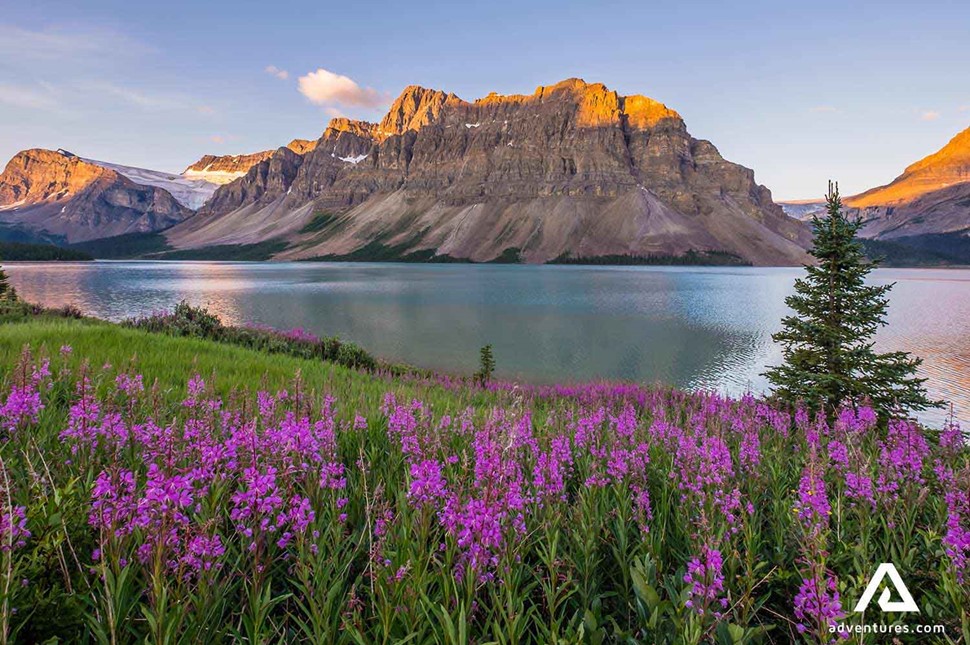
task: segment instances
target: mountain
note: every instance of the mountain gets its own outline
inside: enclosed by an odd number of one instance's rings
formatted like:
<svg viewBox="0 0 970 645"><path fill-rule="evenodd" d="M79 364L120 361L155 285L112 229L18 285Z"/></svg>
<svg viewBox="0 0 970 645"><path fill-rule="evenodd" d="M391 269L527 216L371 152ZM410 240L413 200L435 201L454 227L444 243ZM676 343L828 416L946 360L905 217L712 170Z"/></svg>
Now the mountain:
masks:
<svg viewBox="0 0 970 645"><path fill-rule="evenodd" d="M200 179L219 185L227 184L246 174L251 167L271 157L276 150L269 150L245 155L225 155L221 156L205 155L200 159L186 168L182 175L187 178ZM304 154L312 150L316 146L317 141L294 139L285 147L299 154Z"/></svg>
<svg viewBox="0 0 970 645"><path fill-rule="evenodd" d="M844 200L847 206L858 210L865 222L862 232L864 237L886 240L893 240L929 235L966 235L970 230L970 127L957 135L939 151L907 167L902 174L889 184L865 192Z"/></svg>
<svg viewBox="0 0 970 645"><path fill-rule="evenodd" d="M493 260L515 258L530 262L615 256L679 256L691 251L728 253L756 264L796 264L804 261L809 231L772 202L770 191L754 181L753 171L725 160L710 142L691 137L679 113L645 96L623 96L601 85L570 79L525 95L490 95L470 103L450 93L413 86L406 88L379 124L335 118L313 148L302 153L284 146L249 168L245 175L220 187L195 216L165 232L169 244L180 249L281 242L280 259L345 258Z"/></svg>
<svg viewBox="0 0 970 645"><path fill-rule="evenodd" d="M154 232L167 228L191 215L212 197L218 187L243 175L254 165L272 155L276 151L234 156L205 156L180 174L133 167L81 157L64 150L31 149L20 152L10 161L0 178L0 238L8 241L35 243L73 243L125 234ZM312 150L317 141L295 139L287 147L302 154Z"/></svg>
<svg viewBox="0 0 970 645"><path fill-rule="evenodd" d="M795 219L802 221L810 221L814 215L823 213L825 209L825 204L824 200L796 200L790 201L778 202L786 214Z"/></svg>
<svg viewBox="0 0 970 645"><path fill-rule="evenodd" d="M166 182L161 175L141 176L148 171L86 160L63 150L56 151L31 149L20 152L12 158L0 176L0 224L12 230L27 231L45 238L74 242L129 233L158 231L169 227L192 215L192 210L159 185ZM182 195L190 202L188 187L182 186L187 192ZM140 177L139 184L131 176Z"/></svg>
<svg viewBox="0 0 970 645"><path fill-rule="evenodd" d="M156 187L165 190L177 201L188 209L195 210L199 208L213 195L219 184L203 178L194 178L181 175L88 159L81 159L83 161L115 171L137 184Z"/></svg>

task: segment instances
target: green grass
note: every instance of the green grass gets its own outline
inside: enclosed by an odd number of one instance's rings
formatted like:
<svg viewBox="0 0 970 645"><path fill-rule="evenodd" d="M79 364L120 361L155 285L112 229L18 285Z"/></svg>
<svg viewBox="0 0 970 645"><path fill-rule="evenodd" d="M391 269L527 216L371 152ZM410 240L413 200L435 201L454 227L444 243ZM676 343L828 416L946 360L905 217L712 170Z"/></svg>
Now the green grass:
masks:
<svg viewBox="0 0 970 645"><path fill-rule="evenodd" d="M372 380L365 376L327 363L304 360L280 355L266 354L204 340L155 334L95 321L40 318L32 321L6 324L0 337L0 360L7 365L13 364L25 344L35 349L42 348L54 355L62 345L71 345L74 353L117 365L133 363L146 373L158 378L162 389L184 389L186 370L191 369L205 375L214 371L219 373L219 386L225 391L262 382L275 387L284 386L298 369L308 381L321 384L331 381L336 376L341 379Z"/></svg>
<svg viewBox="0 0 970 645"><path fill-rule="evenodd" d="M261 389L274 390L290 386L297 372L308 388L316 392L328 392L342 400L358 402L368 409L377 409L385 392L394 391L407 396L420 396L442 404L463 406L494 401L498 395L488 392L455 392L442 388L386 378L323 361L303 359L279 354L271 354L202 339L178 337L132 329L93 319L78 320L43 316L10 322L0 322L0 364L5 369L11 368L26 345L34 352L55 356L63 345L71 346L73 355L89 358L96 369L107 363L116 366L129 366L157 380L160 390L179 397L185 392L187 375L198 373L205 378L216 375L211 381L217 392L224 395L232 391Z"/></svg>

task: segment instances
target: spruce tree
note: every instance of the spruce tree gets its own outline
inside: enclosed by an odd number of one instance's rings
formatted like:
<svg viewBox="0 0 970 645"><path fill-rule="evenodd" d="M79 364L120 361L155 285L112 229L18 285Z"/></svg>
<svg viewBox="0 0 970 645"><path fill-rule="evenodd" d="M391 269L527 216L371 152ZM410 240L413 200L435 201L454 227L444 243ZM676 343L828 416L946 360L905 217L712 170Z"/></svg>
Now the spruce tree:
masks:
<svg viewBox="0 0 970 645"><path fill-rule="evenodd" d="M0 299L16 300L16 293L14 287L9 282L9 280L1 265L0 267Z"/></svg>
<svg viewBox="0 0 970 645"><path fill-rule="evenodd" d="M809 252L818 262L805 267L806 275L795 282L795 293L785 300L794 313L783 319L781 331L772 336L783 348L784 364L770 369L765 375L773 385L776 396L791 402L801 401L814 410L821 410L830 415L842 404L856 405L868 400L881 416L897 415L942 405L927 398L923 380L915 375L921 360L904 352L875 353L872 339L877 329L885 324L889 293L893 285L876 286L866 284L866 278L878 264L865 256L862 243L856 237L862 221L844 214L837 186L829 183L825 215L812 217L813 247Z"/></svg>
<svg viewBox="0 0 970 645"><path fill-rule="evenodd" d="M495 367L495 362L492 349L492 344L484 345L480 350L480 369L475 375L476 379L482 387L488 384L493 374Z"/></svg>

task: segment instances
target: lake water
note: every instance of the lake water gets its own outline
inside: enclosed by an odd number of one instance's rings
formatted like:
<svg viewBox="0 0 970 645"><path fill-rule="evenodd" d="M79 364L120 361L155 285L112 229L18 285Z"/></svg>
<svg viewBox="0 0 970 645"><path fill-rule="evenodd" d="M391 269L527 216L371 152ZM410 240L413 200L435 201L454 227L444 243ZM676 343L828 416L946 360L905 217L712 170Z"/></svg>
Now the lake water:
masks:
<svg viewBox="0 0 970 645"><path fill-rule="evenodd" d="M763 368L780 360L780 352L770 339L786 309L784 301L801 270L792 268L620 267L295 263L133 262L5 264L12 282L24 298L52 306L74 304L87 313L114 320L169 308L182 299L207 306L228 323L260 323L283 329L298 327L351 340L382 357L450 372L471 373L477 368L479 346L492 343L500 376L535 382L572 382L607 379L670 383L681 387L713 389L734 394L764 390ZM922 356L931 395L953 402L965 426L970 418L970 270L886 269L874 272L875 283L895 282L887 326L876 337L879 350L907 350ZM923 417L938 424L943 413Z"/></svg>

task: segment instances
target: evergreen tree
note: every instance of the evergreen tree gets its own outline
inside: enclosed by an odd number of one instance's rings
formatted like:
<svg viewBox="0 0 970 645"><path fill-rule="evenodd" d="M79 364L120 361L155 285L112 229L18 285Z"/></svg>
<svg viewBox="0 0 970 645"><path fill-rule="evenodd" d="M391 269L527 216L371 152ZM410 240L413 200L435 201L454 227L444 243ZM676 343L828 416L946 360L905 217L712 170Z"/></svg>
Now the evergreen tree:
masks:
<svg viewBox="0 0 970 645"><path fill-rule="evenodd" d="M802 401L811 408L830 414L843 403L857 404L867 399L882 416L904 413L942 405L928 399L921 379L914 375L922 360L904 352L878 353L874 351L872 338L878 328L886 324L887 296L893 285L877 286L865 284L866 277L879 264L866 258L862 244L855 238L862 222L845 216L837 186L829 183L826 215L812 217L813 247L810 252L818 262L805 267L806 276L795 281L795 293L785 300L794 313L782 320L783 329L772 336L783 348L784 364L770 369L765 375L774 386L776 395L790 401Z"/></svg>
<svg viewBox="0 0 970 645"><path fill-rule="evenodd" d="M476 380L484 387L490 381L495 368L495 362L492 350L492 346L489 344L484 346L480 350L480 369L475 375Z"/></svg>
<svg viewBox="0 0 970 645"><path fill-rule="evenodd" d="M3 270L2 266L0 266L0 299L16 300L16 293L14 287L9 282L9 280L6 274Z"/></svg>

